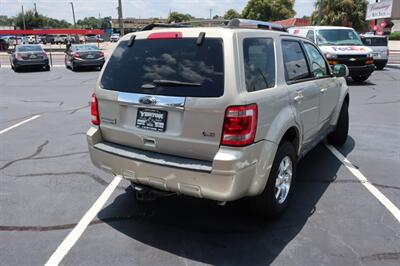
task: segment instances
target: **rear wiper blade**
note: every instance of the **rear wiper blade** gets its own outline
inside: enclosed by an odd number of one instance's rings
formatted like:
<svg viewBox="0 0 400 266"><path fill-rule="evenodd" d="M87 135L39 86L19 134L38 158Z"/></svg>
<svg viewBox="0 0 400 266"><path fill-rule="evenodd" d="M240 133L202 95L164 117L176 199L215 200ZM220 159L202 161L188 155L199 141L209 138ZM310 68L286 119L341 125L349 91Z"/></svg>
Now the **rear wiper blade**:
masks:
<svg viewBox="0 0 400 266"><path fill-rule="evenodd" d="M186 82L171 80L153 80L153 83L157 85L172 86L201 86L201 84L199 83Z"/></svg>

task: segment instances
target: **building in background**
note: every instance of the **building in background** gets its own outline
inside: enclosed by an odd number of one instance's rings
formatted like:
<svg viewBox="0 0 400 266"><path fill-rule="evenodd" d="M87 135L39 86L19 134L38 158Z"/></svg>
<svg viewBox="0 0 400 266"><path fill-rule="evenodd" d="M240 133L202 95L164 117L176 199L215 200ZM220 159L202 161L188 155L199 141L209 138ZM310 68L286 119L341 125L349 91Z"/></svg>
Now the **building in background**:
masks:
<svg viewBox="0 0 400 266"><path fill-rule="evenodd" d="M292 27L295 26L309 26L311 22L310 19L304 18L290 18L288 19L279 21L275 21L274 23L279 24L286 28Z"/></svg>

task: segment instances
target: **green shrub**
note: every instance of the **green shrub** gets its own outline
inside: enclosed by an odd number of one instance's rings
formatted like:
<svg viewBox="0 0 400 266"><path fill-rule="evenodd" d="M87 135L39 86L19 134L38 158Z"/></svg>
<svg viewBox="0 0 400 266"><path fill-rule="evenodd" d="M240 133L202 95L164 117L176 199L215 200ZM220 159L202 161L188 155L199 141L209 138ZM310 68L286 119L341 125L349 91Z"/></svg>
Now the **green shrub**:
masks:
<svg viewBox="0 0 400 266"><path fill-rule="evenodd" d="M389 40L400 40L400 32L394 32L389 35Z"/></svg>

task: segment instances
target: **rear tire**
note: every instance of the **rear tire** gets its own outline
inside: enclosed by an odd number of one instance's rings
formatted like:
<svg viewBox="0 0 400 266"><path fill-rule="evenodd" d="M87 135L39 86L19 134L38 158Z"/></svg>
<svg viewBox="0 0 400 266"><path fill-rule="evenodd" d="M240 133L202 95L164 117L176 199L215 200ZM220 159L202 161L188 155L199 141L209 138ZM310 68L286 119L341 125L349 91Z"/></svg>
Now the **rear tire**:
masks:
<svg viewBox="0 0 400 266"><path fill-rule="evenodd" d="M48 65L46 65L44 69L46 70L44 71L50 71L50 66Z"/></svg>
<svg viewBox="0 0 400 266"><path fill-rule="evenodd" d="M268 179L266 186L262 194L253 198L252 207L255 214L264 218L271 219L278 218L286 210L289 201L292 194L294 182L296 174L296 167L297 161L295 149L292 143L285 141L280 144L277 151Z"/></svg>
<svg viewBox="0 0 400 266"><path fill-rule="evenodd" d="M349 123L348 110L348 106L347 102L344 102L341 109L336 127L334 131L329 134L327 139L329 143L336 146L340 146L344 144L346 142L348 135Z"/></svg>
<svg viewBox="0 0 400 266"><path fill-rule="evenodd" d="M376 64L377 71L378 70L383 70L386 65L387 64Z"/></svg>
<svg viewBox="0 0 400 266"><path fill-rule="evenodd" d="M370 76L371 75L363 75L359 76L351 76L354 81L359 82L363 82L367 80Z"/></svg>

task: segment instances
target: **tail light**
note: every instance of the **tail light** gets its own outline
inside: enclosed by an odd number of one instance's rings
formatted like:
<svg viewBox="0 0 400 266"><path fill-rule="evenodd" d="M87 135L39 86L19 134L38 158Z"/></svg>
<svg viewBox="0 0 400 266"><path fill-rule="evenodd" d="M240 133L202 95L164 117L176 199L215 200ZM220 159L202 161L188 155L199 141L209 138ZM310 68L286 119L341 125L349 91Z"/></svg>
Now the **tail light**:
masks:
<svg viewBox="0 0 400 266"><path fill-rule="evenodd" d="M81 57L80 53L76 52L75 54L74 52L74 58L80 58Z"/></svg>
<svg viewBox="0 0 400 266"><path fill-rule="evenodd" d="M99 52L99 57L104 57L104 52Z"/></svg>
<svg viewBox="0 0 400 266"><path fill-rule="evenodd" d="M22 55L18 53L16 53L16 59L19 60L23 60Z"/></svg>
<svg viewBox="0 0 400 266"><path fill-rule="evenodd" d="M100 123L99 113L98 108L98 101L96 96L95 93L93 93L91 99L91 121L93 125L99 125Z"/></svg>
<svg viewBox="0 0 400 266"><path fill-rule="evenodd" d="M258 114L258 109L256 104L250 104L252 105L241 106L237 106L227 107L225 115L223 129L223 133L221 139L221 145L234 146L245 146L253 143L256 135L257 124Z"/></svg>
<svg viewBox="0 0 400 266"><path fill-rule="evenodd" d="M44 57L42 58L48 58L47 54L45 53L43 53L39 54Z"/></svg>
<svg viewBox="0 0 400 266"><path fill-rule="evenodd" d="M182 38L182 32L155 32L157 33L152 33L146 38L149 39L178 39Z"/></svg>

